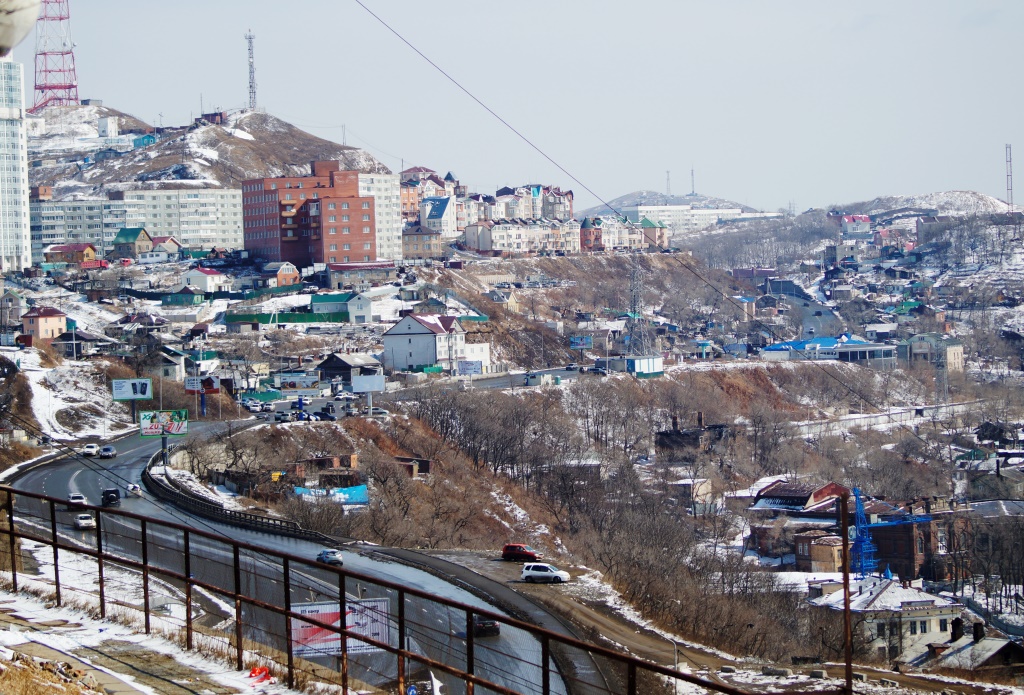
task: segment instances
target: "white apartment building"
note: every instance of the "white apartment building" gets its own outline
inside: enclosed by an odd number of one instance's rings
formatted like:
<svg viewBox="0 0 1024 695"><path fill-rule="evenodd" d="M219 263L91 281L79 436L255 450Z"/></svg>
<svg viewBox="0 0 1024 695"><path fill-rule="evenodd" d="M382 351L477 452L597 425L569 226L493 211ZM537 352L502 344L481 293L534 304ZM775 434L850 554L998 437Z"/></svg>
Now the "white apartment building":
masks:
<svg viewBox="0 0 1024 695"><path fill-rule="evenodd" d="M562 221L542 220L510 220L482 221L466 227L466 247L482 253L503 254L550 253L580 253L580 223L575 220Z"/></svg>
<svg viewBox="0 0 1024 695"><path fill-rule="evenodd" d="M358 192L360 196L370 196L374 198L376 233L376 259L381 260L393 260L400 261L402 257L402 236L403 224L401 204L400 174L391 174L358 173Z"/></svg>
<svg viewBox="0 0 1024 695"><path fill-rule="evenodd" d="M780 217L781 213L767 213L763 212L747 213L739 208L698 208L688 205L627 205L621 209L630 221L638 222L645 217L654 222L660 222L665 225L674 233L703 231L722 221L750 218Z"/></svg>
<svg viewBox="0 0 1024 695"><path fill-rule="evenodd" d="M421 225L441 234L443 243L456 238L459 236L456 198L450 196L445 197L430 197L422 199L420 217Z"/></svg>
<svg viewBox="0 0 1024 695"><path fill-rule="evenodd" d="M389 369L398 371L417 370L438 365L446 369L453 369L458 361L466 359L465 331L455 316L419 315L412 314L404 317L382 336L384 365Z"/></svg>
<svg viewBox="0 0 1024 695"><path fill-rule="evenodd" d="M616 216L594 217L594 225L600 228L602 237L601 242L604 248L609 251L621 249L628 250L634 250L642 248L644 244L643 228L637 223L631 223Z"/></svg>
<svg viewBox="0 0 1024 695"><path fill-rule="evenodd" d="M86 242L94 244L100 257L110 250L110 242L122 227L143 227L154 236L173 236L186 247L201 248L219 247L231 249L243 248L241 189L171 189L167 190L132 190L114 193L115 200L88 200L58 201L33 199L30 204L31 244L33 262L43 261L43 250L52 244Z"/></svg>
<svg viewBox="0 0 1024 695"><path fill-rule="evenodd" d="M27 167L27 142L24 105L23 66L8 56L0 59L0 272L21 270L31 264L31 240L29 226L29 188Z"/></svg>

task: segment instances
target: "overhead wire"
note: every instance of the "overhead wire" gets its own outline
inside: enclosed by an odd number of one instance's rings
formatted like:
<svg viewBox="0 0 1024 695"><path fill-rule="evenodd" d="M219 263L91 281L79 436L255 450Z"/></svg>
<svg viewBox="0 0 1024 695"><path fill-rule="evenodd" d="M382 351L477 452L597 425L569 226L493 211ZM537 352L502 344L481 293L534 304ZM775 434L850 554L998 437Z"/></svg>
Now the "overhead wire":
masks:
<svg viewBox="0 0 1024 695"><path fill-rule="evenodd" d="M415 45L379 15L371 10L362 0L352 0L362 9L451 83L532 149L634 229L641 229L617 208L606 200L493 109ZM808 361L866 405L886 417L895 425L903 425L896 421L891 412L873 403L871 399L827 369L816 360L808 359ZM742 305L693 266L682 261L676 254L672 254L677 263L737 310L743 312ZM772 326L763 322L755 316L754 321L759 327L767 331L773 340L778 341L780 337ZM928 444L925 439L909 428L903 428L922 443ZM669 250L659 244L649 244L661 251ZM808 351L797 348L792 351L808 356Z"/></svg>

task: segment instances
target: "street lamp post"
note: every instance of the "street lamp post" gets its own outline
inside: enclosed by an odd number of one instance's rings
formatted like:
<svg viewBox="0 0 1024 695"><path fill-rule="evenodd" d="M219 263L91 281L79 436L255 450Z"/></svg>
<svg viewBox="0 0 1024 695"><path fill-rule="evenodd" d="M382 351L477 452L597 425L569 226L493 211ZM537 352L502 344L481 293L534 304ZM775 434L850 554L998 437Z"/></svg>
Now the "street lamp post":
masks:
<svg viewBox="0 0 1024 695"><path fill-rule="evenodd" d="M673 639L666 636L662 635L665 640L672 642L674 653L674 670L678 672L678 665L679 661L678 652L678 643ZM678 677L673 679L674 685L674 691L675 695L678 695L679 691L678 687L679 683Z"/></svg>

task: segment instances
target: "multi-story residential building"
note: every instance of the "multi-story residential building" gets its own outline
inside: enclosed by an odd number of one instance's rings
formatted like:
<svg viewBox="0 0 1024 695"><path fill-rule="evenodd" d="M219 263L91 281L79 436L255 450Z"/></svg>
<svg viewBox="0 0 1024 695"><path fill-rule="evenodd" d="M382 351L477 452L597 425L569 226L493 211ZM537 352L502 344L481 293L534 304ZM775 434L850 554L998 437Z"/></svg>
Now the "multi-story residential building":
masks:
<svg viewBox="0 0 1024 695"><path fill-rule="evenodd" d="M159 237L175 237L183 246L198 249L215 247L233 249L242 248L242 210L240 189L197 189L133 190L113 192L110 199L52 201L52 189L43 186L33 189L30 201L30 218L33 261L41 262L45 248L54 244L77 243L93 243L99 257L104 257L111 249L113 239L123 227L145 227Z"/></svg>
<svg viewBox="0 0 1024 695"><path fill-rule="evenodd" d="M449 196L443 197L432 197L424 198L421 204L421 210L420 217L421 225L439 233L443 241L453 240L459 236L456 198Z"/></svg>
<svg viewBox="0 0 1024 695"><path fill-rule="evenodd" d="M415 226L403 230L403 259L408 260L443 259L447 257L448 246L442 241L442 232L421 226Z"/></svg>
<svg viewBox="0 0 1024 695"><path fill-rule="evenodd" d="M963 344L958 340L949 336L937 333L920 333L898 344L897 348L900 359L911 364L922 362L930 363L940 370L962 372L964 368L964 353Z"/></svg>
<svg viewBox="0 0 1024 695"><path fill-rule="evenodd" d="M643 230L640 225L616 216L592 217L591 224L600 231L601 243L605 250L634 250L642 248L644 239Z"/></svg>
<svg viewBox="0 0 1024 695"><path fill-rule="evenodd" d="M593 218L586 218L581 222L580 235L580 241L581 251L594 253L604 251L603 236L601 227L594 224Z"/></svg>
<svg viewBox="0 0 1024 695"><path fill-rule="evenodd" d="M375 200L372 196L359 194L361 172L341 170L338 161L313 161L310 176L281 177L249 180L243 183L243 224L245 248L258 258L270 261L289 261L301 269L323 263L371 262L377 259Z"/></svg>
<svg viewBox="0 0 1024 695"><path fill-rule="evenodd" d="M27 142L24 101L23 66L7 56L0 60L0 272L17 271L31 265L31 241L29 225Z"/></svg>
<svg viewBox="0 0 1024 695"><path fill-rule="evenodd" d="M622 210L628 219L637 223L645 217L654 222L660 222L666 225L672 233L693 232L707 229L722 221L750 218L780 217L782 213L745 213L741 208L696 208L690 205L644 205L635 204L624 206Z"/></svg>
<svg viewBox="0 0 1024 695"><path fill-rule="evenodd" d="M401 191L398 174L359 173L359 195L372 197L375 201L376 249L376 259L402 260L403 240L402 235L403 223Z"/></svg>
<svg viewBox="0 0 1024 695"><path fill-rule="evenodd" d="M191 249L218 248L237 249L243 246L242 227L242 193L240 189L207 188L195 189L133 190L114 192L109 196L112 201L141 202L145 221L143 225L155 236L173 236L186 247Z"/></svg>
<svg viewBox="0 0 1024 695"><path fill-rule="evenodd" d="M580 223L574 220L562 222L551 220L498 220L480 222L466 227L466 246L478 252L499 255L542 253L554 253L559 254L580 253Z"/></svg>
<svg viewBox="0 0 1024 695"><path fill-rule="evenodd" d="M23 333L37 339L50 339L55 338L66 331L66 314L52 307L37 305L21 315Z"/></svg>

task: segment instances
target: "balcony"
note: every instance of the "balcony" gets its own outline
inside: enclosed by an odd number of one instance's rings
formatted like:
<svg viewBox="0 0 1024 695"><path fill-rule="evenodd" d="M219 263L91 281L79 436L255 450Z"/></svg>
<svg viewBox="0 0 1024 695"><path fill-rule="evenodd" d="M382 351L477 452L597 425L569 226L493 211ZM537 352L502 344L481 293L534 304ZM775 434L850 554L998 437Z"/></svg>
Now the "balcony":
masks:
<svg viewBox="0 0 1024 695"><path fill-rule="evenodd" d="M288 232L286 233L282 233L281 237L280 237L282 241L294 241L299 239L299 237L296 233Z"/></svg>

